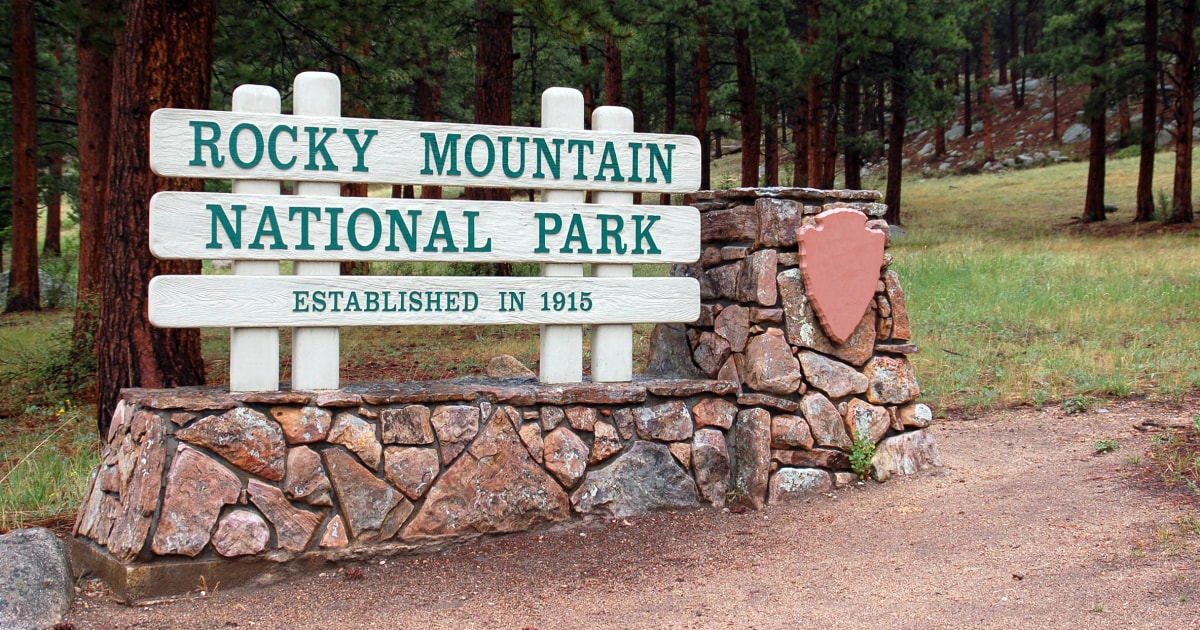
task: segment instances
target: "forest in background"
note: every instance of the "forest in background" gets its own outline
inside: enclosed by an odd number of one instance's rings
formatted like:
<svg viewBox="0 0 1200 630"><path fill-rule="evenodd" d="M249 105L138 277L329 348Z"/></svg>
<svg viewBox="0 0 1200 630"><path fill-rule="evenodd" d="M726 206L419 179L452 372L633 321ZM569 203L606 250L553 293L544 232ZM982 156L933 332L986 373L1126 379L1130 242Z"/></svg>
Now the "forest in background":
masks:
<svg viewBox="0 0 1200 630"><path fill-rule="evenodd" d="M555 84L582 89L588 108L613 103L633 109L638 130L695 134L705 149L702 187L710 187L708 161L730 144L741 150L741 185L860 186L863 163L886 160L889 221L900 224L905 131L921 125L934 128L935 155L944 152L946 129L956 123L971 131L978 120L983 162L995 160L993 87L1002 83L1019 111L1029 78L1085 92L1083 114L1090 129L1088 191L1081 213L1085 221L1104 220L1104 162L1109 152L1120 144L1139 145L1143 158L1135 220L1149 221L1155 212L1151 181L1155 135L1166 128L1175 137L1175 171L1168 222L1192 221L1191 167L1196 85L1196 0L997 0L993 1L871 0L770 2L762 0L595 0L402 2L310 0L275 1L11 0L0 9L9 56L3 60L0 104L10 115L0 118L0 236L13 245L7 311L38 309L38 211L47 211L45 251L59 251L64 196L79 225L79 302L75 324L78 354L97 362L102 428L119 387L167 387L204 382L196 331L154 329L144 319L145 286L155 274L199 272L199 263L153 260L145 243L146 202L156 189L195 190L202 182L156 178L146 167L146 131L150 112L159 107L229 109L232 90L243 82L272 85L288 98L293 75L306 70L329 70L343 78L344 116L537 125L540 91ZM474 199L506 199L510 190L468 190ZM415 191L400 185L394 195L439 196L434 186ZM1110 138L1110 117L1120 132Z"/></svg>

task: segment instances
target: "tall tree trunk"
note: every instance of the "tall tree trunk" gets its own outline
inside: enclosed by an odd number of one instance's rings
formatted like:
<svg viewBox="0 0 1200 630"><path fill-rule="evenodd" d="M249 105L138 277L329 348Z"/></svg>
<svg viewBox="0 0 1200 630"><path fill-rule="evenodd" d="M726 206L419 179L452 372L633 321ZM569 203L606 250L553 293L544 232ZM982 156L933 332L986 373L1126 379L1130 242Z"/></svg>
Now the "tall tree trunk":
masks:
<svg viewBox="0 0 1200 630"><path fill-rule="evenodd" d="M736 77L738 89L742 151L741 162L741 187L756 187L759 183L759 172L761 145L761 122L759 110L755 100L755 80L749 44L749 29L744 27L734 28L734 50L736 66Z"/></svg>
<svg viewBox="0 0 1200 630"><path fill-rule="evenodd" d="M47 157L49 176L52 183L53 190L46 200L46 221L42 251L42 255L61 255L62 209L62 195L61 190L63 174L63 155L57 151L53 151Z"/></svg>
<svg viewBox="0 0 1200 630"><path fill-rule="evenodd" d="M1093 75L1086 108L1089 119L1089 128L1091 136L1089 142L1089 165L1082 221L1089 222L1103 221L1105 217L1104 204L1106 157L1106 120L1107 92L1105 82L1100 74L1107 61L1107 50L1102 46L1093 62ZM1107 24L1106 7L1100 6L1095 8L1089 18L1089 25L1094 35L1098 37L1106 36Z"/></svg>
<svg viewBox="0 0 1200 630"><path fill-rule="evenodd" d="M807 118L807 179L809 185L818 187L822 185L823 177L821 170L824 163L822 156L822 107L824 96L821 84L818 78L814 76L809 79L807 102L808 107Z"/></svg>
<svg viewBox="0 0 1200 630"><path fill-rule="evenodd" d="M822 152L822 119L821 110L824 99L821 81L814 73L809 79L807 101L808 107L807 118L808 142L807 153L807 180L810 186L822 186L824 179L821 169L824 163ZM819 26L821 13L821 0L810 0L806 2L808 16L807 43L810 50L814 48L820 35Z"/></svg>
<svg viewBox="0 0 1200 630"><path fill-rule="evenodd" d="M801 95L795 110L793 120L793 140L794 148L792 185L796 187L809 186L808 174L808 108L806 93Z"/></svg>
<svg viewBox="0 0 1200 630"><path fill-rule="evenodd" d="M995 161L993 125L994 114L992 110L991 99L990 60L990 53L992 26L991 13L987 6L981 7L983 23L982 28L980 64L980 87L983 128L983 135L984 161L988 163Z"/></svg>
<svg viewBox="0 0 1200 630"><path fill-rule="evenodd" d="M852 190L861 189L862 149L859 141L860 133L860 118L861 68L857 65L849 71L846 77L845 88L845 105L843 119L843 135L848 140L844 153L845 187Z"/></svg>
<svg viewBox="0 0 1200 630"><path fill-rule="evenodd" d="M677 58L675 34L669 27L664 35L663 58L663 68L664 84L663 88L664 108L664 133L675 133L677 122L677 111L676 98L677 94L676 79ZM671 198L670 193L659 193L659 205L669 205Z"/></svg>
<svg viewBox="0 0 1200 630"><path fill-rule="evenodd" d="M34 311L40 308L37 241L38 192L37 171L37 118L35 14L33 0L12 0L12 104L13 162L11 234L12 255L6 312Z"/></svg>
<svg viewBox="0 0 1200 630"><path fill-rule="evenodd" d="M779 186L779 147L778 128L776 122L777 101L773 100L766 113L765 136L765 184L772 187Z"/></svg>
<svg viewBox="0 0 1200 630"><path fill-rule="evenodd" d="M1010 68L1009 78L1010 90L1014 110L1022 109L1024 104L1023 91L1018 91L1019 74L1022 79L1024 73L1019 62L1020 53L1019 38L1019 24L1017 18L1017 5L1020 0L1010 0L1008 7L1008 45Z"/></svg>
<svg viewBox="0 0 1200 630"><path fill-rule="evenodd" d="M964 52L963 91L963 137L968 137L972 135L972 90L971 83L972 67L971 48L969 45Z"/></svg>
<svg viewBox="0 0 1200 630"><path fill-rule="evenodd" d="M475 120L477 124L512 125L512 107L514 56L512 47L513 35L513 14L506 3L495 0L477 0L476 47L475 69ZM505 188L467 188L467 198L477 200L509 200L511 192Z"/></svg>
<svg viewBox="0 0 1200 630"><path fill-rule="evenodd" d="M595 92L590 83L585 83L582 90L584 98L585 108L585 118L590 121L591 112L595 109ZM579 52L581 73L585 75L590 64L590 58L587 45L582 43L578 48Z"/></svg>
<svg viewBox="0 0 1200 630"><path fill-rule="evenodd" d="M621 50L618 42L615 37L608 35L605 40L605 64L604 68L605 80L605 105L619 106L624 103L622 91L623 77Z"/></svg>
<svg viewBox="0 0 1200 630"><path fill-rule="evenodd" d="M946 151L946 129L945 120L940 114L935 121L934 138L934 156L939 158L945 155ZM945 88L945 79L939 75L935 80L935 91L942 92Z"/></svg>
<svg viewBox="0 0 1200 630"><path fill-rule="evenodd" d="M834 59L830 73L829 104L828 115L825 125L823 144L821 153L822 159L820 186L825 189L832 189L835 185L836 163L839 150L837 139L838 117L840 111L843 75L841 68L842 62L840 46L835 51Z"/></svg>
<svg viewBox="0 0 1200 630"><path fill-rule="evenodd" d="M1059 96L1058 83L1058 74L1052 75L1052 139L1057 143L1061 141L1060 127L1061 129L1060 118Z"/></svg>
<svg viewBox="0 0 1200 630"><path fill-rule="evenodd" d="M710 67L708 40L707 0L697 0L696 20L698 39L698 46L693 65L693 73L695 84L692 94L691 109L693 129L700 142L702 155L700 189L705 190L711 189L711 148L710 135L707 129L710 111L709 93L710 89Z"/></svg>
<svg viewBox="0 0 1200 630"><path fill-rule="evenodd" d="M113 56L116 35L113 20L116 13L114 0L84 0L82 18L77 37L77 98L78 104L77 169L79 181L78 212L79 218L79 252L77 297L72 334L73 352L80 357L93 354L98 315L98 299L102 291L102 260L109 166L111 103L113 83Z"/></svg>
<svg viewBox="0 0 1200 630"><path fill-rule="evenodd" d="M1191 223L1194 217L1192 197L1192 156L1194 140L1196 88L1197 72L1196 68L1197 58L1195 31L1197 24L1197 0L1183 0L1180 18L1178 67L1179 91L1179 101L1177 109L1177 121L1176 156L1173 187L1173 210L1169 223Z"/></svg>
<svg viewBox="0 0 1200 630"><path fill-rule="evenodd" d="M904 135L907 121L908 97L907 79L903 74L905 59L901 50L893 50L891 86L892 96L890 109L892 117L888 134L888 171L885 198L887 209L885 220L892 225L901 225L901 194Z"/></svg>
<svg viewBox="0 0 1200 630"><path fill-rule="evenodd" d="M1157 79L1158 0L1145 0L1143 34L1142 115L1138 177L1134 222L1151 221L1154 213L1153 180L1157 124Z"/></svg>
<svg viewBox="0 0 1200 630"><path fill-rule="evenodd" d="M418 112L422 121L431 122L436 122L440 120L440 108L442 96L442 82L431 76L428 69L431 63L430 54L427 49L417 62L417 66L420 71L415 82L415 90ZM431 185L422 185L420 195L421 199L441 199L443 192L441 186Z"/></svg>
<svg viewBox="0 0 1200 630"><path fill-rule="evenodd" d="M168 3L143 0L127 0L122 7L126 22L114 56L113 117L108 206L104 229L103 288L97 344L98 420L101 435L105 436L121 387L171 387L202 384L206 381L198 329L165 329L152 326L146 318L147 287L152 277L162 274L199 274L200 261L161 261L150 255L148 241L148 201L159 190L202 191L203 180L154 176L149 167L148 143L150 113L161 107L203 109L208 105L216 12L213 0Z"/></svg>

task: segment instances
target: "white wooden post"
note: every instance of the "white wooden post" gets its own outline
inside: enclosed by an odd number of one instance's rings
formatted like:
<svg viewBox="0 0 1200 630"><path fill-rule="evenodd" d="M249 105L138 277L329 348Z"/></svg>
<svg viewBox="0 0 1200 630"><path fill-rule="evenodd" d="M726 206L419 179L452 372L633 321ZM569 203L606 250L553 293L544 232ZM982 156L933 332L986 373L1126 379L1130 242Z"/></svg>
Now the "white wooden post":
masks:
<svg viewBox="0 0 1200 630"><path fill-rule="evenodd" d="M279 330L275 328L233 328L230 332L230 391L270 391L279 389ZM269 86L253 85L242 85L235 89L233 96L233 112L279 114L281 110L281 99L277 90ZM279 262L271 260L234 260L232 273L239 275L273 276L279 275ZM280 191L280 182L271 180L235 180L232 184L232 192L236 194L255 194L278 195Z"/></svg>
<svg viewBox="0 0 1200 630"><path fill-rule="evenodd" d="M593 382L624 382L632 380L633 327L629 324L604 324L593 326L591 347L592 359L591 373ZM592 130L599 131L634 132L634 120L632 111L624 107L602 106L593 111ZM593 263L592 268L593 277L628 278L633 277L633 266L626 264L607 264ZM600 191L593 193L593 204L633 205L633 193Z"/></svg>
<svg viewBox="0 0 1200 630"><path fill-rule="evenodd" d="M546 383L582 382L582 352L583 328L577 325L542 325L540 335L539 379ZM553 87L544 91L542 96L541 127L546 128L585 129L585 107L582 93L575 89ZM546 263L542 265L541 271L543 276L583 277L583 264ZM569 203L581 203L585 201L586 191L542 190L542 200L546 202Z"/></svg>
<svg viewBox="0 0 1200 630"><path fill-rule="evenodd" d="M292 346L292 388L299 390L335 389L339 387L340 336L338 327L320 327L316 328L294 328ZM303 72L294 79L294 115L341 117L340 81L337 75L324 72ZM294 275L319 276L340 276L340 262L297 261L294 265ZM340 184L331 182L297 182L297 194L340 198L341 190Z"/></svg>

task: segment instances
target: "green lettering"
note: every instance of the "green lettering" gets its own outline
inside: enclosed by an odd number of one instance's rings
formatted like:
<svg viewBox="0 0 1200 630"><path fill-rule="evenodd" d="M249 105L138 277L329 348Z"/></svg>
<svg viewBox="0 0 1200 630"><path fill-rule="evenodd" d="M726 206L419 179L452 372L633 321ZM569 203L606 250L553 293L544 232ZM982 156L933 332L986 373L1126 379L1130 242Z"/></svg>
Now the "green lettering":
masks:
<svg viewBox="0 0 1200 630"><path fill-rule="evenodd" d="M539 246L535 248L534 253L548 253L549 251L546 245L546 238L547 234L557 234L561 229L561 219L557 214L551 213L535 213L535 217L538 221ZM547 219L553 220L553 227L548 229L547 226Z"/></svg>
<svg viewBox="0 0 1200 630"><path fill-rule="evenodd" d="M672 152L675 147L673 144L666 144L662 146L666 151L666 156L665 163L657 144L651 144L646 145L650 152L649 175L646 179L647 182L654 183L658 181L655 175L655 163L657 163L666 183L671 183L672 175Z"/></svg>
<svg viewBox="0 0 1200 630"><path fill-rule="evenodd" d="M297 158L293 155L288 162L281 162L278 155L277 138L281 132L285 132L289 134L294 143L297 139L297 131L295 126L278 125L272 129L268 137L267 150L269 159L275 167L281 170L288 170L294 166Z"/></svg>
<svg viewBox="0 0 1200 630"><path fill-rule="evenodd" d="M294 305L293 312L308 312L309 308L306 302L306 299L308 295L308 291L302 291L298 290L293 292L294 296Z"/></svg>
<svg viewBox="0 0 1200 630"><path fill-rule="evenodd" d="M438 151L435 133L425 132L419 135L425 140L425 164L420 173L424 175L429 175L434 173L430 166L430 160L431 156L437 168L437 174L442 175L447 158L449 156L450 167L444 174L453 176L462 175L457 165L457 144L461 134L447 134L445 142L441 151Z"/></svg>
<svg viewBox="0 0 1200 630"><path fill-rule="evenodd" d="M230 157L237 166L244 169L252 168L260 162L263 155L264 147L264 140L260 131L256 126L249 123L242 123L235 126L231 131L229 139L229 143ZM243 161L240 156L237 139L240 133L248 130L251 132L254 140L254 156L252 160Z"/></svg>
<svg viewBox="0 0 1200 630"><path fill-rule="evenodd" d="M348 137L352 146L356 153L357 159L356 165L351 170L355 172L369 172L369 168L365 166L365 153L373 138L378 134L378 130L372 129L365 130L364 135L364 141L360 146L357 135L359 130L355 129L343 129L343 133Z"/></svg>
<svg viewBox="0 0 1200 630"><path fill-rule="evenodd" d="M624 178L621 174L614 145L610 141L605 143L599 168L597 174L594 179L598 181L605 181L604 170L612 170L611 181L616 182L624 181Z"/></svg>
<svg viewBox="0 0 1200 630"><path fill-rule="evenodd" d="M490 138L482 134L477 134L470 137L466 143L464 160L467 168L470 173L475 176L480 177L486 176L490 172L494 165L495 159L495 148ZM476 169L472 157L474 145L480 141L484 142L487 149L487 157L486 166L481 169Z"/></svg>
<svg viewBox="0 0 1200 630"><path fill-rule="evenodd" d="M300 214L301 222L301 243L294 248L297 250L314 250L314 246L310 243L309 234L309 219L310 215L319 221L320 219L320 208L316 207L290 207L288 217L290 222L295 220L296 216Z"/></svg>
<svg viewBox="0 0 1200 630"><path fill-rule="evenodd" d="M400 249L396 244L396 231L398 226L402 237L410 252L416 251L416 223L417 217L423 213L419 210L411 209L407 211L410 221L410 225L406 226L398 209L390 209L385 211L389 218L390 238L389 245L385 247L385 251L399 251Z"/></svg>
<svg viewBox="0 0 1200 630"><path fill-rule="evenodd" d="M248 249L265 249L261 242L264 236L272 236L274 241L270 247L273 250L286 250L287 246L282 239L279 226L276 218L273 206L265 206L257 228L255 239L248 247Z"/></svg>
<svg viewBox="0 0 1200 630"><path fill-rule="evenodd" d="M573 253L589 254L593 252L588 245L585 231L583 225L581 214L572 214L567 235L562 248L559 249L560 253ZM572 252L571 247L572 242L578 243L576 250Z"/></svg>
<svg viewBox="0 0 1200 630"><path fill-rule="evenodd" d="M218 222L222 226L231 245L235 249L241 249L242 213L245 209L245 205L235 204L230 207L235 214L236 230L232 225L223 207L218 204L206 204L206 208L210 211L212 219L211 224L211 241L205 245L207 249L221 249L222 246L217 237Z"/></svg>
<svg viewBox="0 0 1200 630"><path fill-rule="evenodd" d="M329 244L324 247L325 251L339 251L345 249L338 241L338 216L343 212L343 208L337 207L326 207L325 210L330 219L330 237Z"/></svg>
<svg viewBox="0 0 1200 630"><path fill-rule="evenodd" d="M339 170L337 166L334 162L325 144L338 130L335 128L304 127L304 130L308 133L309 155L308 163L304 167L305 170L312 170L335 171ZM319 167L316 160L318 152L323 158L325 164ZM315 136L319 132L324 132L324 136L318 141Z"/></svg>
<svg viewBox="0 0 1200 630"><path fill-rule="evenodd" d="M193 128L194 146L194 157L188 164L192 166L206 166L202 153L202 146L207 146L210 152L213 167L221 167L224 163L224 158L220 156L217 142L221 135L221 130L218 124L210 121L189 121L189 125ZM202 138L202 129L210 130L213 135L209 138Z"/></svg>
<svg viewBox="0 0 1200 630"><path fill-rule="evenodd" d="M623 221L622 217L618 215L598 214L596 218L600 221L601 227L601 245L597 252L599 254L607 254L615 252L616 254L621 255L625 254L628 248L622 241L621 232L623 228ZM610 249L608 243L610 238L615 242L615 249ZM612 228L609 224L610 221L614 224Z"/></svg>
<svg viewBox="0 0 1200 630"><path fill-rule="evenodd" d="M475 219L479 216L479 211L464 211L463 215L467 218L467 236L468 242L465 252L490 252L492 248L492 242L490 236L482 247L476 246L475 239Z"/></svg>
<svg viewBox="0 0 1200 630"><path fill-rule="evenodd" d="M357 296L357 292L351 291L348 296L347 302L344 309L346 311L352 311L350 310L361 312L362 310Z"/></svg>
<svg viewBox="0 0 1200 630"><path fill-rule="evenodd" d="M377 312L380 308L380 297L378 292L370 291L365 291L365 311L370 312Z"/></svg>
<svg viewBox="0 0 1200 630"><path fill-rule="evenodd" d="M501 135L498 139L501 145L502 163L502 169L506 176L512 178L517 178L522 175L525 167L526 151L526 145L530 140L526 137L516 137L519 148L520 155L519 162L519 169L515 170L511 169L509 165L509 153L508 148L513 138Z"/></svg>
<svg viewBox="0 0 1200 630"><path fill-rule="evenodd" d="M628 143L632 153L632 172L628 180L631 182L639 182L643 181L639 174L639 158L638 153L643 144L635 142Z"/></svg>
<svg viewBox="0 0 1200 630"><path fill-rule="evenodd" d="M546 140L541 138L534 138L533 140L537 148L537 165L532 177L536 179L544 179L545 175L542 169L543 156L554 180L560 178L561 150L564 140L560 139L554 139L551 141L554 145L554 154L552 155L546 143Z"/></svg>
<svg viewBox="0 0 1200 630"><path fill-rule="evenodd" d="M369 208L364 207L356 210L349 216L347 227L347 233L350 243L356 250L363 251L367 251L375 248L378 244L381 238L382 227L379 216ZM364 214L369 217L371 224L371 239L365 246L359 241L356 226L358 218Z"/></svg>
<svg viewBox="0 0 1200 630"><path fill-rule="evenodd" d="M635 224L635 247L631 253L638 254L648 253L653 254L660 254L661 250L656 245L650 232L652 225L662 217L655 215L636 215L633 217ZM649 247L648 250L642 248L643 239L647 242ZM648 220L643 230L642 219Z"/></svg>
<svg viewBox="0 0 1200 630"><path fill-rule="evenodd" d="M594 153L594 145L593 141L587 140L572 139L568 141L568 153L575 151L577 154L578 164L576 173L573 178L576 180L586 180L587 176L584 171L584 163L585 157L583 149L586 148L589 153Z"/></svg>
<svg viewBox="0 0 1200 630"><path fill-rule="evenodd" d="M445 242L441 250L443 252L455 252L459 251L455 245L448 221L445 211L439 210L436 215L430 237L423 251L430 252L437 252L438 249L434 242L439 239Z"/></svg>

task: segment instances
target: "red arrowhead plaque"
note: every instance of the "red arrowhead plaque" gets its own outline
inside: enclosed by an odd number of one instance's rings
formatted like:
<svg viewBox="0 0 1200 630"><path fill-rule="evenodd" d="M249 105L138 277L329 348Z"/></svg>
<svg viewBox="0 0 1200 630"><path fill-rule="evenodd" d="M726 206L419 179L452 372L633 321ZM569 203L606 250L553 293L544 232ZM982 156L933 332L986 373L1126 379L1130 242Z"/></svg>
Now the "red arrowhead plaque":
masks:
<svg viewBox="0 0 1200 630"><path fill-rule="evenodd" d="M886 233L866 226L867 216L856 210L844 208L825 211L816 216L816 224L802 226L798 232L800 263L806 293L828 337L840 345L847 340L861 321L874 296L883 262Z"/></svg>

